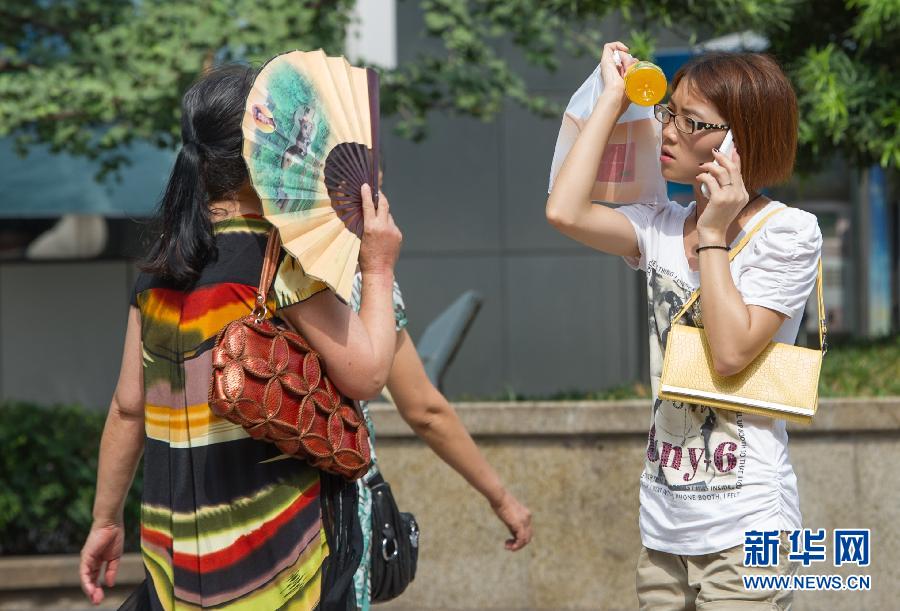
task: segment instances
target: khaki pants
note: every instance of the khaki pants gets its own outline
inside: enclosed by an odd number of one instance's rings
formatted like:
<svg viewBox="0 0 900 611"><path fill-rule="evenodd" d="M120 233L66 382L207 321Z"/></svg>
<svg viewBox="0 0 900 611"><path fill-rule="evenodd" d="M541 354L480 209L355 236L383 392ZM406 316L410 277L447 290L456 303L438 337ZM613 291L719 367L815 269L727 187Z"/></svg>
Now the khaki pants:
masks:
<svg viewBox="0 0 900 611"><path fill-rule="evenodd" d="M713 611L790 610L794 592L787 590L749 590L744 588L742 575L792 575L797 573L799 562L788 562L790 547L786 532L782 532L779 550L779 565L775 567L743 567L744 553L742 544L722 551L709 554L692 556L680 556L642 547L638 561L636 581L639 606L642 611Z"/></svg>

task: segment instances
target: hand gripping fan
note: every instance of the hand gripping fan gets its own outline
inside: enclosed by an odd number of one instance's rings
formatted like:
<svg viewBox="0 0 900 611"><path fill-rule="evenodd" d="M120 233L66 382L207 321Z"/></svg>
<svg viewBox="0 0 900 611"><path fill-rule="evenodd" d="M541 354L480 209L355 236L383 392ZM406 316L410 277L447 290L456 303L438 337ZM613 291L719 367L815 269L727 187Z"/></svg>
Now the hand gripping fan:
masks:
<svg viewBox="0 0 900 611"><path fill-rule="evenodd" d="M377 199L379 107L377 73L370 69L353 67L342 57L329 57L321 50L309 52L295 51L276 56L261 69L247 98L242 126L244 142L243 153L253 185L262 202L264 217L278 229L284 248L295 257L306 274L325 283L345 302L349 301L363 232L361 185L368 183Z"/></svg>

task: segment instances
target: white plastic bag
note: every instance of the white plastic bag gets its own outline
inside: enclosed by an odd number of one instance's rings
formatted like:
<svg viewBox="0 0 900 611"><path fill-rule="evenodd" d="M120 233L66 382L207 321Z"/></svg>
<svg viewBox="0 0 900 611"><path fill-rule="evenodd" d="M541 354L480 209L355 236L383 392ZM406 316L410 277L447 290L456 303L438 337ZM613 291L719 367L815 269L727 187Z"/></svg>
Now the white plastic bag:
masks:
<svg viewBox="0 0 900 611"><path fill-rule="evenodd" d="M591 196L592 201L616 204L668 202L665 181L662 176L660 167L661 125L653 116L653 108L631 104L616 124L600 162ZM564 114L553 157L548 192L552 190L554 181L564 161L593 110L596 102L603 89L603 83L599 64L596 69L573 95Z"/></svg>

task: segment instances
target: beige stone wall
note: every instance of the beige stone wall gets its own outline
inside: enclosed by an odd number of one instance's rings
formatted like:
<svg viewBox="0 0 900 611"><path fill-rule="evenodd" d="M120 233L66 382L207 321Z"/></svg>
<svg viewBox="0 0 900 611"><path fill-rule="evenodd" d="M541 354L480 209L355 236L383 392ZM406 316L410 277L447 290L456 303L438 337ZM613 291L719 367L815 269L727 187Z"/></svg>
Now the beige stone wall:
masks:
<svg viewBox="0 0 900 611"><path fill-rule="evenodd" d="M461 417L507 485L534 512L535 538L529 546L514 555L503 548L507 533L486 502L414 436L389 405L373 405L380 463L402 509L414 512L422 528L419 574L402 598L378 608L418 610L445 609L560 609L635 610L634 568L640 546L637 522L639 475L650 411L645 401L607 403L494 403L458 405ZM798 478L805 527L831 529L838 528L870 528L872 532L872 565L866 569L836 569L828 562L800 570L808 574L868 574L872 580L871 592L807 592L796 594L795 611L893 611L900 608L900 542L896 525L900 519L900 399L823 401L813 426L791 426L790 450ZM13 569L9 559L0 559L0 609L86 609L77 587L77 558L44 558ZM131 557L119 582L121 586L105 607L114 609L140 575L139 558Z"/></svg>
<svg viewBox="0 0 900 611"><path fill-rule="evenodd" d="M633 572L640 546L637 521L639 476L649 414L645 402L544 404L472 404L459 406L459 413L509 488L534 511L535 539L525 550L511 554L502 548L507 533L486 502L409 431L387 405L375 409L379 460L402 509L414 512L422 527L419 573L412 587L389 609L637 609ZM808 574L869 574L872 580L871 592L797 592L795 610L894 610L900 608L900 542L896 526L900 516L900 399L844 402L823 401L813 426L791 425L790 453L798 476L804 527L829 529L872 528L872 565L864 569L831 566L831 544L828 562L800 570Z"/></svg>

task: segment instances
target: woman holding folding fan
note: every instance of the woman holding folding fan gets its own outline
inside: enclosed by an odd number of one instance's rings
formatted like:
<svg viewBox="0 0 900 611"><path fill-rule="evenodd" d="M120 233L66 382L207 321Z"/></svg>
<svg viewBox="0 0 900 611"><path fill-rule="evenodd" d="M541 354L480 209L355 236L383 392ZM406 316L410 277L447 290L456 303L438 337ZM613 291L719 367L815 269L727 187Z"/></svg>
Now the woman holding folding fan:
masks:
<svg viewBox="0 0 900 611"><path fill-rule="evenodd" d="M185 93L182 108L182 143L159 209L159 232L136 282L129 310L122 366L101 442L93 525L81 554L81 583L86 596L96 605L104 599L103 583L113 586L123 548L123 503L141 456L145 460L140 547L148 580L129 602L132 608L345 609L352 601L352 580L361 548L358 527L354 532L356 485L290 458L280 460L277 446L250 437L243 428L215 415L207 404L212 367L211 348L221 327L254 310L269 225L261 216L260 201L250 184L242 152L241 120L256 71L235 65L206 74ZM332 381L350 398L364 399L378 394L389 374L396 344L392 301L393 271L402 239L383 196L376 212L368 186L362 192L365 227L359 254L364 303L358 314L300 268L292 257L281 251L268 308L299 330L320 356Z"/></svg>

